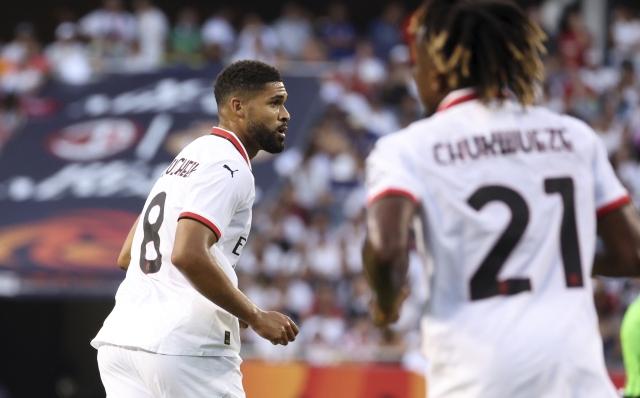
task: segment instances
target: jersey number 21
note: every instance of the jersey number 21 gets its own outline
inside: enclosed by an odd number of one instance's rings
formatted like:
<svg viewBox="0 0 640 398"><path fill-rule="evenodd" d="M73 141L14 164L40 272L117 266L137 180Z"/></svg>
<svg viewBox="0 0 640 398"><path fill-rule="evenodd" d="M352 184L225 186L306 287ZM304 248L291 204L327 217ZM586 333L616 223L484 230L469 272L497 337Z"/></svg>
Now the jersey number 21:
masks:
<svg viewBox="0 0 640 398"><path fill-rule="evenodd" d="M494 201L504 202L510 209L512 216L509 224L499 239L488 253L471 279L470 284L471 300L478 300L500 295L512 295L525 291L531 290L530 278L512 278L498 281L498 274L506 260L521 238L527 226L529 219L529 210L526 202L519 193L510 188L496 185L480 187L467 201L472 208L479 211L487 204ZM583 286L583 280L574 204L574 185L571 177L545 179L545 193L550 194L557 194L561 196L564 208L560 234L561 251L567 288Z"/></svg>

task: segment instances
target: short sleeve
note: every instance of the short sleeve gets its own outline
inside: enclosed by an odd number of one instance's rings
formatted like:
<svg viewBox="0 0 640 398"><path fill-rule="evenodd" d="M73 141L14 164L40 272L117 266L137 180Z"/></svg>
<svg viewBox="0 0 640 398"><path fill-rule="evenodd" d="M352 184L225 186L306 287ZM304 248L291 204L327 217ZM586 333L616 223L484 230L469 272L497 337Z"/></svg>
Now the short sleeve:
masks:
<svg viewBox="0 0 640 398"><path fill-rule="evenodd" d="M594 176L595 200L597 217L600 217L626 204L632 202L630 196L617 177L608 159L606 148L599 138L595 136L595 145L596 147L592 165Z"/></svg>
<svg viewBox="0 0 640 398"><path fill-rule="evenodd" d="M246 192L245 186L248 182L247 177L242 174L250 173L246 166L232 160L211 162L191 175L192 180L188 188L183 208L178 219L189 218L200 222L212 230L219 240L223 235L238 207L242 205L245 196L242 192Z"/></svg>
<svg viewBox="0 0 640 398"><path fill-rule="evenodd" d="M417 205L420 199L419 190L419 183L416 172L409 159L409 154L402 151L402 147L395 142L390 142L389 138L398 138L393 136L388 136L378 141L366 161L366 182L367 204L370 205L377 200L383 197L393 195L405 196L411 200Z"/></svg>

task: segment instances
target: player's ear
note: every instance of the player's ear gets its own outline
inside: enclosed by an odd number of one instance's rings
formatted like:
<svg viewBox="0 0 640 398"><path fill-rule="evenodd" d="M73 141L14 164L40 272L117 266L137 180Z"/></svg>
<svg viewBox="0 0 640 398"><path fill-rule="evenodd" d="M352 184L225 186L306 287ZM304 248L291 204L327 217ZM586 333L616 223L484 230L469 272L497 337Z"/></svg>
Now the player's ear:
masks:
<svg viewBox="0 0 640 398"><path fill-rule="evenodd" d="M241 99L237 97L233 97L232 99L231 97L230 103L231 111L239 118L243 119L245 116L245 105Z"/></svg>

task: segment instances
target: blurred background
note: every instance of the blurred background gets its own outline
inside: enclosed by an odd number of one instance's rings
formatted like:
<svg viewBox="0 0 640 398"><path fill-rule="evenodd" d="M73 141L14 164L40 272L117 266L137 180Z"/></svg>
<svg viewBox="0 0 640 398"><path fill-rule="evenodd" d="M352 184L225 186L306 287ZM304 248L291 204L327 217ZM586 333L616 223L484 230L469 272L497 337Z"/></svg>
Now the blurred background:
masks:
<svg viewBox="0 0 640 398"><path fill-rule="evenodd" d="M218 123L212 87L216 74L228 63L242 59L258 59L280 68L290 97L287 106L292 115L285 153L274 158L260 154L254 161L257 192L252 233L237 268L241 289L262 308L287 313L302 327L298 341L288 347L275 347L248 330L243 337L245 385L249 398L423 398L425 360L420 353L419 317L429 293L426 287L430 266L411 253L410 272L411 293L398 324L387 330L375 329L367 315L370 292L361 274L360 252L364 228L363 162L378 137L394 132L423 116L411 75L411 59L403 36L408 17L420 1L351 0L345 3L310 0L299 3L281 1L73 0L19 0L0 4L0 398L105 397L90 341L113 306L115 291L125 274L116 267L116 257L156 178L183 147ZM628 188L636 204L640 204L640 50L640 4L637 0L527 1L518 1L550 36L545 60L547 79L539 91L539 102L555 111L572 114L588 122L603 139L618 175ZM640 283L631 279L600 279L594 292L607 363L616 385L624 385L618 328L626 307L640 294Z"/></svg>

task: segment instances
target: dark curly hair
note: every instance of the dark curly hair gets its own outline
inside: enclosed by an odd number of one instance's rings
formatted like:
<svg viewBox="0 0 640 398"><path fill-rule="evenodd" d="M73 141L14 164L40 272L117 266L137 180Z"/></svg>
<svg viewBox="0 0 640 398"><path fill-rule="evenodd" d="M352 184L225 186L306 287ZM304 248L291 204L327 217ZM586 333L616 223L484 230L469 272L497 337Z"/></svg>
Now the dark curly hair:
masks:
<svg viewBox="0 0 640 398"><path fill-rule="evenodd" d="M446 76L451 87L474 87L481 99L486 101L501 96L502 89L510 89L521 104L533 104L535 100L535 84L543 80L543 68L539 53L546 51L543 42L547 36L512 0L427 0L422 7L422 14L419 19L423 34L420 44L424 46L439 72Z"/></svg>
<svg viewBox="0 0 640 398"><path fill-rule="evenodd" d="M243 60L232 63L220 72L214 85L214 93L218 107L228 98L233 95L243 95L250 94L264 90L267 83L278 82L282 82L282 77L277 69L260 61L247 60Z"/></svg>

